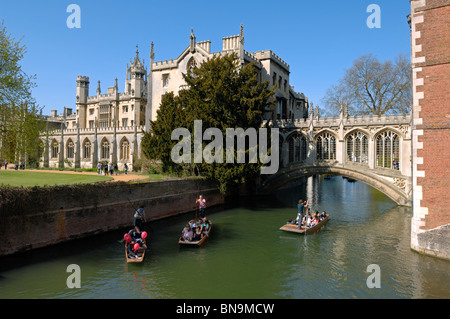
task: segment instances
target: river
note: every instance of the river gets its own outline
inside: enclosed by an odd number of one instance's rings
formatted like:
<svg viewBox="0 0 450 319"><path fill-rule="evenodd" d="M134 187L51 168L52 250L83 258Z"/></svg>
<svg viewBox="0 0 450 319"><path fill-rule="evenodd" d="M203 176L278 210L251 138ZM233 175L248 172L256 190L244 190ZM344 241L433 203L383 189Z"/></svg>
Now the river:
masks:
<svg viewBox="0 0 450 319"><path fill-rule="evenodd" d="M287 186L271 196L245 197L232 206L207 211L207 216L213 223L212 233L206 244L200 248L180 247L177 242L181 230L191 215L185 215L148 223L146 227L149 233L150 246L143 264L127 264L124 257L124 249L120 241L125 229L0 259L0 297L17 299L70 298L97 299L110 298L137 299L141 298L164 299L247 299L360 298L450 298L450 262L416 253L410 249L411 208L400 207L380 192L360 182L351 183L337 175L326 181L322 176L313 176ZM303 236L278 230L288 219L296 217L296 204L299 198L308 198L313 210L326 211L331 217L327 225L317 233ZM81 288L68 289L67 280L72 273L67 271L67 267L73 264L79 265ZM368 265L378 265L377 280L380 288L369 288L367 284L374 272Z"/></svg>

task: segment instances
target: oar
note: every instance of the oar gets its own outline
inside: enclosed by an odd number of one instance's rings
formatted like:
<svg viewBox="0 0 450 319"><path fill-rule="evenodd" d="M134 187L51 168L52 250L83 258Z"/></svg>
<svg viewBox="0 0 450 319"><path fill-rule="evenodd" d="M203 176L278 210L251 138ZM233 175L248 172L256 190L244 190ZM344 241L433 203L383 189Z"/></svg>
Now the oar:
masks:
<svg viewBox="0 0 450 319"><path fill-rule="evenodd" d="M137 210L133 203L127 198L127 200L133 208L136 213ZM143 228L144 225L142 225L142 229L140 230L144 230L144 226Z"/></svg>
<svg viewBox="0 0 450 319"><path fill-rule="evenodd" d="M131 201L127 198L128 201L135 211L137 211L136 207L135 207Z"/></svg>

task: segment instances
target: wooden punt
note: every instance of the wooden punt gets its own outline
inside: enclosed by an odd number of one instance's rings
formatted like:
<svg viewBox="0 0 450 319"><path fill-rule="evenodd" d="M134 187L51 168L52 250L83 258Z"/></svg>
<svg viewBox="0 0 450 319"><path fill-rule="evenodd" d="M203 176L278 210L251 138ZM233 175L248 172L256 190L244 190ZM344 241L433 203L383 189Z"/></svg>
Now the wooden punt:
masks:
<svg viewBox="0 0 450 319"><path fill-rule="evenodd" d="M281 227L280 230L288 232L291 232L301 234L310 234L315 232L325 225L328 221L329 220L329 216L328 213L326 218L325 218L316 225L310 228L305 228L305 226L302 226L300 230L297 225L291 224L287 224Z"/></svg>
<svg viewBox="0 0 450 319"><path fill-rule="evenodd" d="M182 236L180 236L178 243L181 245L187 246L191 246L198 247L202 246L209 237L212 228L212 224L210 221L209 225L209 229L207 233L198 241L187 241L183 240Z"/></svg>
<svg viewBox="0 0 450 319"><path fill-rule="evenodd" d="M146 251L148 247L147 247L145 239L144 240L144 244L147 248L142 250L142 253L138 252L138 256L136 257L129 256L127 247L127 243L125 243L125 254L127 262L128 263L138 263L143 262L145 255Z"/></svg>

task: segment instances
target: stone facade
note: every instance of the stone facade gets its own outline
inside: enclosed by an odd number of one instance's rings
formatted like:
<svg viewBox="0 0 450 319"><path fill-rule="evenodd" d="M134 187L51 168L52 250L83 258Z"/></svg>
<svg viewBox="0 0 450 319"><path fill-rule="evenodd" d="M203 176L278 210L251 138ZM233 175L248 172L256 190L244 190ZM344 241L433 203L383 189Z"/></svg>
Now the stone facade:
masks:
<svg viewBox="0 0 450 319"><path fill-rule="evenodd" d="M411 29L411 55L413 78L413 129L412 142L413 162L412 168L413 194L413 214L411 238L412 249L443 258L450 259L449 233L450 215L448 209L450 201L448 182L450 178L450 151L448 147L450 140L450 117L449 113L450 83L450 0L411 0L411 14L409 18Z"/></svg>
<svg viewBox="0 0 450 319"><path fill-rule="evenodd" d="M138 49L134 59L127 68L127 74L124 93L119 93L117 78L114 86L109 88L106 94L101 93L100 81L98 82L96 95L90 97L89 92L90 79L86 76L77 76L76 105L76 113L66 112L61 116L52 113L48 120L54 129L56 123L61 123L61 128L51 130L42 138L44 153L41 159L41 167L59 167L68 166L87 168L96 167L98 162L117 163L121 170L126 162L130 170L135 159L141 157L141 148L142 130L149 131L150 121L154 121L163 95L169 92L177 93L186 87L183 75L213 56L232 53L236 53L242 66L253 61L260 81L269 81L271 87L276 86L275 97L264 115L266 119L281 120L293 120L307 117L308 101L304 94L295 91L289 80L290 70L288 64L270 50L251 53L244 50L244 33L242 25L239 35L222 38L222 52L211 52L211 41L198 42L192 30L189 39L189 46L175 59L160 61L155 61L154 45L151 43L150 62L150 71L145 67L144 61L140 59Z"/></svg>

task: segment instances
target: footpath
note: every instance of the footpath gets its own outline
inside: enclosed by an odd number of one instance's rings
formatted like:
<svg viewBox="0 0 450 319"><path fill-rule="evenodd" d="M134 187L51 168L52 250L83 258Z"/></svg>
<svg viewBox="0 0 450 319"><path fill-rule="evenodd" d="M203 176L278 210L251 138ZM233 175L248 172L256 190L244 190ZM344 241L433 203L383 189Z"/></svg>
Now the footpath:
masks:
<svg viewBox="0 0 450 319"><path fill-rule="evenodd" d="M121 173L116 174L118 175L110 175L108 174L107 176L111 177L116 181L130 181L148 179L148 175L143 175L132 172L127 174ZM39 172L56 173L69 174L94 175L98 175L98 173L96 172L79 172L75 171L55 170L33 169L26 169L23 171L30 172ZM9 165L8 167L8 171L10 171L14 170L14 166L13 165ZM0 169L4 170L4 166ZM104 176L104 173L102 173L102 176Z"/></svg>

